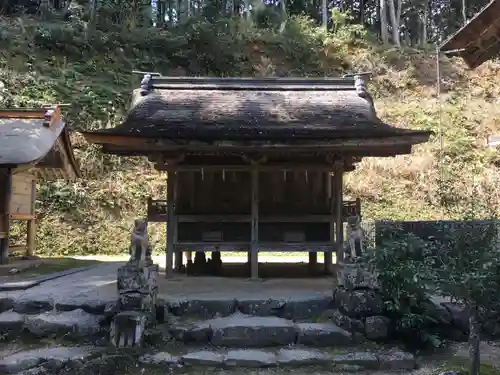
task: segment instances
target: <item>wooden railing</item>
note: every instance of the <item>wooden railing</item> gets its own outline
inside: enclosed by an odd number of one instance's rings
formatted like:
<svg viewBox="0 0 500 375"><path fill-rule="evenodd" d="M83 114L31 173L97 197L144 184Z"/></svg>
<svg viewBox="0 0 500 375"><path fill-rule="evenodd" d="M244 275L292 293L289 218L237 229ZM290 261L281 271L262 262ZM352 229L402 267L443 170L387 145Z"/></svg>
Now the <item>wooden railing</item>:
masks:
<svg viewBox="0 0 500 375"><path fill-rule="evenodd" d="M199 214L187 215L183 214L178 216L179 222L222 222L226 221L237 222L251 222L250 214L246 215L227 215L207 214L197 215ZM258 220L261 222L331 222L331 215L301 215L296 217L292 216L277 215L267 216L263 216ZM166 200L154 200L149 197L147 204L147 217L149 222L167 222L168 214L168 204ZM346 221L349 216L361 215L361 204L359 198L353 201L343 201L343 220Z"/></svg>

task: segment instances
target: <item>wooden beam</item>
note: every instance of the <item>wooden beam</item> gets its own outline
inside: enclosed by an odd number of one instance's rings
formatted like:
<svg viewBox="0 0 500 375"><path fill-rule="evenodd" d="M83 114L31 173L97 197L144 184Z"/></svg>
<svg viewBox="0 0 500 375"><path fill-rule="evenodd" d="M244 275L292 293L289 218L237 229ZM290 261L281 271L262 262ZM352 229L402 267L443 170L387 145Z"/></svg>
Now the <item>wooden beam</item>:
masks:
<svg viewBox="0 0 500 375"><path fill-rule="evenodd" d="M251 172L251 236L250 263L251 279L258 279L258 263L259 241L259 169L255 167Z"/></svg>
<svg viewBox="0 0 500 375"><path fill-rule="evenodd" d="M11 220L15 220L26 221L33 220L35 219L35 215L31 214L15 213L10 213L9 216Z"/></svg>
<svg viewBox="0 0 500 375"><path fill-rule="evenodd" d="M259 242L259 253L264 252L316 252L332 253L332 246L331 242ZM251 248L251 242L179 242L176 247L184 251L200 251L207 252L211 251L232 252L237 252L246 251L250 252Z"/></svg>
<svg viewBox="0 0 500 375"><path fill-rule="evenodd" d="M249 171L252 169L252 165L165 165L161 166L155 163L155 169L163 171L192 171L211 170L240 171ZM303 164L299 164L281 163L283 164L259 165L259 170L264 171L281 171L286 170L295 171L299 170L320 171L330 172L334 170L334 165Z"/></svg>
<svg viewBox="0 0 500 375"><path fill-rule="evenodd" d="M2 227L0 228L0 232L5 233L5 235L0 241L0 264L7 264L9 256L9 241L10 221L10 217L8 212L11 198L12 188L12 169L8 168L0 172L3 172L1 177L0 192L0 214L3 216L0 222Z"/></svg>
<svg viewBox="0 0 500 375"><path fill-rule="evenodd" d="M344 232L343 223L343 167L341 163L336 164L336 170L334 176L334 189L335 197L334 195L335 207L335 223L336 257L337 255L336 263L338 264L343 261L343 246L344 240L343 236Z"/></svg>
<svg viewBox="0 0 500 375"><path fill-rule="evenodd" d="M368 137L345 139L333 139L325 141L320 141L303 139L293 142L270 142L265 140L261 141L217 141L205 142L193 140L191 144L183 145L170 140L158 138L149 138L134 136L120 136L88 132L82 133L88 142L104 145L123 146L132 148L135 153L143 153L147 155L158 151L177 150L181 152L209 150L225 151L240 150L245 152L263 150L267 151L278 150L289 150L293 151L306 150L319 151L317 150L350 151L357 156L357 149L372 149L377 151L391 152L385 148L401 147L405 150L411 149L412 144L427 142L432 132L426 131L416 131L415 133L402 135L389 135L385 137L372 138ZM113 153L112 149L103 151ZM396 154L401 153L401 151L395 151Z"/></svg>

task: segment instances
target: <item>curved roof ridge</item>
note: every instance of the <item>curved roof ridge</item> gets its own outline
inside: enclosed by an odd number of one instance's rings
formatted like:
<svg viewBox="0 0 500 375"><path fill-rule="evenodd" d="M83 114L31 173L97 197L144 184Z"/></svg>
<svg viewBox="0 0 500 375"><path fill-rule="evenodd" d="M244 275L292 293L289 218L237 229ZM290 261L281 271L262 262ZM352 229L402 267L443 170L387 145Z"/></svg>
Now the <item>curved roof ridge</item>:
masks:
<svg viewBox="0 0 500 375"><path fill-rule="evenodd" d="M66 124L62 119L60 107L57 105L38 108L28 108L0 109L0 121L1 125L0 130L0 165L12 167L29 164L36 164L49 154L56 144L58 139L61 139L62 145L67 156L71 168L75 176L80 177L80 170L72 149L68 131Z"/></svg>

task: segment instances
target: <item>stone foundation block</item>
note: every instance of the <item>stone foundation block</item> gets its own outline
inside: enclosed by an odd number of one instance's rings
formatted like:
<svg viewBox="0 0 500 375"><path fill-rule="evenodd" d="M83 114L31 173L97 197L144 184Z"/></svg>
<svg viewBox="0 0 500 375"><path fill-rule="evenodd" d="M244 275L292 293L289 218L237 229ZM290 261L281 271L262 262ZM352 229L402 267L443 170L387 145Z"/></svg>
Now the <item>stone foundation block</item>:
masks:
<svg viewBox="0 0 500 375"><path fill-rule="evenodd" d="M364 269L358 264L352 264L346 263L339 266L337 273L337 285L344 288L348 290L365 289L380 290L380 285L378 281L378 276L376 273L370 272Z"/></svg>
<svg viewBox="0 0 500 375"><path fill-rule="evenodd" d="M150 293L145 293L133 292L123 293L119 295L119 305L121 311L142 311L153 314L156 314L156 302L157 290L154 290Z"/></svg>
<svg viewBox="0 0 500 375"><path fill-rule="evenodd" d="M348 345L352 343L352 338L350 333L332 323L299 323L297 326L299 330L298 343L303 345L319 347L320 346L331 346Z"/></svg>
<svg viewBox="0 0 500 375"><path fill-rule="evenodd" d="M129 292L150 293L157 288L157 278L159 270L159 266L156 264L141 267L135 264L127 264L124 266L119 268L117 272L117 286L119 294Z"/></svg>
<svg viewBox="0 0 500 375"><path fill-rule="evenodd" d="M338 288L335 293L334 303L341 313L350 317L358 319L369 316L382 315L384 308L384 301L381 294L373 290L365 289L367 290L349 290L342 288Z"/></svg>

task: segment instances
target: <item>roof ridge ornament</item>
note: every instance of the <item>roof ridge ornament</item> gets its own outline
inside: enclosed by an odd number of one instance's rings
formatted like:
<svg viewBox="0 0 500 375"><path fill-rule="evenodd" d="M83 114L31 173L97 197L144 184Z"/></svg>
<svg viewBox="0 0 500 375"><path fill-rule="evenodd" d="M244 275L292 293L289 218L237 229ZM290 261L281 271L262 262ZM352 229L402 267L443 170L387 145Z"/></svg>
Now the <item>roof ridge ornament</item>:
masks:
<svg viewBox="0 0 500 375"><path fill-rule="evenodd" d="M141 96L145 96L149 94L152 90L154 88L153 83L153 77L156 76L158 77L162 75L161 74L156 72L154 72L132 71L134 72L131 73L136 74L141 74L144 76L143 77L140 84L140 94Z"/></svg>
<svg viewBox="0 0 500 375"><path fill-rule="evenodd" d="M370 104L372 116L376 118L377 117L373 98L368 91L366 86L365 77L371 77L373 73L371 72L361 72L359 73L347 74L342 77L346 78L350 77L354 78L355 84L354 82L355 89L359 97L360 97L368 101Z"/></svg>

